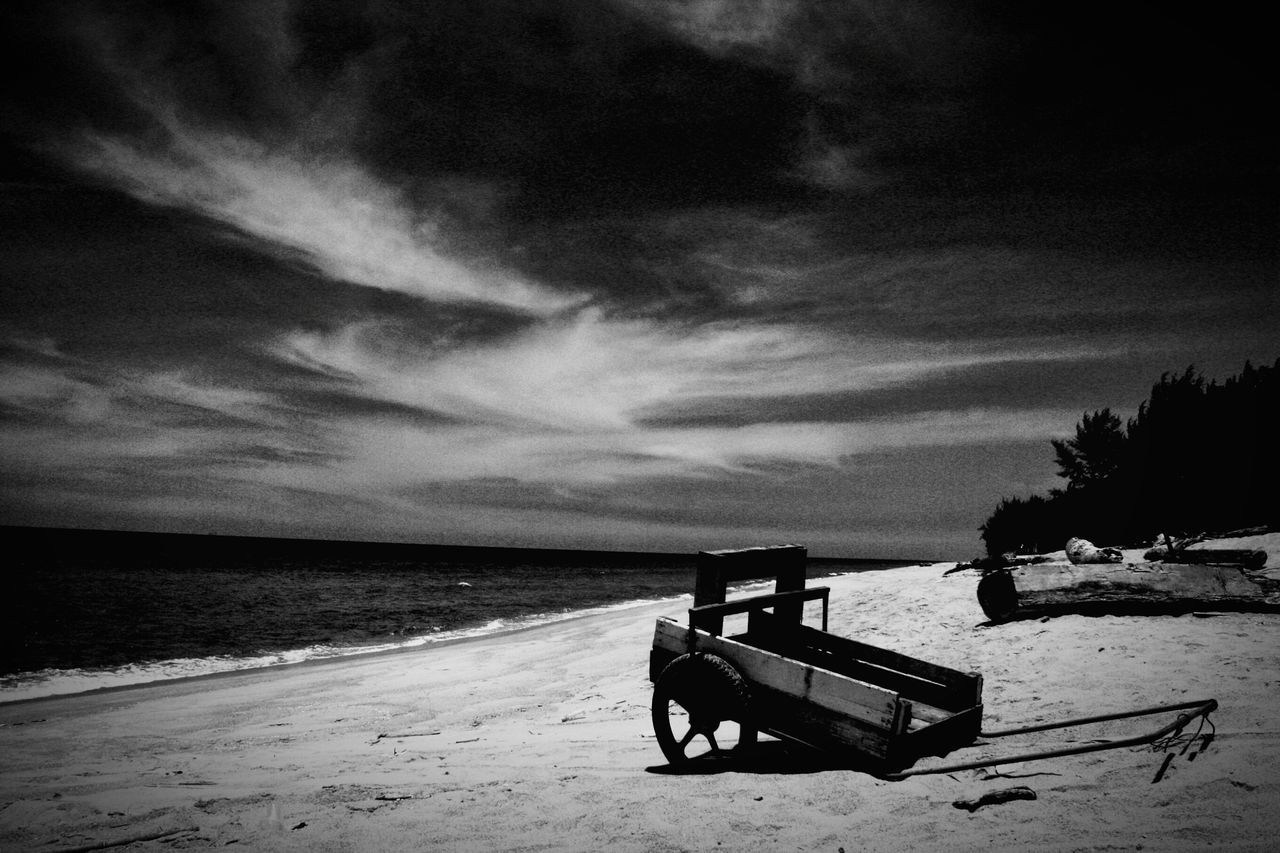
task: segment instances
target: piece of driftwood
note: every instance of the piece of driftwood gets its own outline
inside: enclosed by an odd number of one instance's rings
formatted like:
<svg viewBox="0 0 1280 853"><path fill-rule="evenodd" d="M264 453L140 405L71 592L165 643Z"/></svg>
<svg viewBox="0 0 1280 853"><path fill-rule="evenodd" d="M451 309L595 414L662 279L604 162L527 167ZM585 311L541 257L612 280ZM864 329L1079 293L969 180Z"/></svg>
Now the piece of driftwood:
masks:
<svg viewBox="0 0 1280 853"><path fill-rule="evenodd" d="M954 567L945 571L944 576L967 570L975 570L981 572L986 572L996 569L1033 564L1052 562L1054 558L1044 555L1025 555L1005 554L994 556L981 557L967 562L960 562Z"/></svg>
<svg viewBox="0 0 1280 853"><path fill-rule="evenodd" d="M1251 576L1243 565L1222 563L1180 563L1163 561L1121 564L1084 564L1052 563L998 570L986 573L978 585L978 603L993 622L1043 615L1058 615L1066 613L1159 612L1198 610L1232 610L1263 611L1280 610L1280 590L1275 583Z"/></svg>
<svg viewBox="0 0 1280 853"><path fill-rule="evenodd" d="M150 841L184 833L193 833L199 831L199 827L194 826L183 828L166 830L135 835L113 840L101 841L70 847L57 848L53 853L86 853Z"/></svg>
<svg viewBox="0 0 1280 853"><path fill-rule="evenodd" d="M1183 549L1170 552L1162 556L1161 562L1187 564L1236 564L1248 568L1260 568L1267 562L1267 552L1257 549Z"/></svg>
<svg viewBox="0 0 1280 853"><path fill-rule="evenodd" d="M1003 803L1018 800L1037 800L1037 795L1031 788L1024 786L1018 786L985 793L976 800L957 800L952 803L954 807L972 812L984 806Z"/></svg>

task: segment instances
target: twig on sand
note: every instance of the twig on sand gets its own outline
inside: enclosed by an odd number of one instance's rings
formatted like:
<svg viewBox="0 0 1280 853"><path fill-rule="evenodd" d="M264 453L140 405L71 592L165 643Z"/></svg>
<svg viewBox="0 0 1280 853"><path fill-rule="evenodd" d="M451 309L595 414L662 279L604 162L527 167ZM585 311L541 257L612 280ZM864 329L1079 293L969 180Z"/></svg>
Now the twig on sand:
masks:
<svg viewBox="0 0 1280 853"><path fill-rule="evenodd" d="M377 735L370 745L377 744L380 740L388 738L393 739L402 738L440 735L442 732L438 730L433 731L394 733L381 733Z"/></svg>
<svg viewBox="0 0 1280 853"><path fill-rule="evenodd" d="M179 829L172 829L127 837L111 841L104 841L68 848L60 848L52 853L84 853L88 851L100 850L129 845L135 843L159 839L178 834L198 831L199 827L193 826Z"/></svg>

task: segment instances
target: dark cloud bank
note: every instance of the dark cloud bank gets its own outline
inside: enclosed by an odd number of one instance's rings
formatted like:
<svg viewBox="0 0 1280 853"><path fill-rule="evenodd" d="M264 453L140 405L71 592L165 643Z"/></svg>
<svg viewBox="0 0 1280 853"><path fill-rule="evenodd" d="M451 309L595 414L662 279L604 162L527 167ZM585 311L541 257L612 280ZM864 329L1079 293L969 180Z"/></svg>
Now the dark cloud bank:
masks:
<svg viewBox="0 0 1280 853"><path fill-rule="evenodd" d="M17 83L10 108L30 138L80 123L145 133L147 121L124 88L143 87L208 123L250 132L262 139L304 131L316 145L345 145L381 170L410 178L444 172L518 180L533 209L581 200L767 198L802 181L794 174L807 145L858 148L875 176L922 186L1004 183L1050 178L1082 184L1128 179L1191 184L1242 177L1270 162L1264 139L1266 80L1260 13L1241 3L1188 12L1162 3L1077 4L1057 10L1017 3L785 3L768 31L708 42L716 34L664 28L660 12L683 4L590 3L561 0L427 3L8 3L10 51L28 71Z"/></svg>

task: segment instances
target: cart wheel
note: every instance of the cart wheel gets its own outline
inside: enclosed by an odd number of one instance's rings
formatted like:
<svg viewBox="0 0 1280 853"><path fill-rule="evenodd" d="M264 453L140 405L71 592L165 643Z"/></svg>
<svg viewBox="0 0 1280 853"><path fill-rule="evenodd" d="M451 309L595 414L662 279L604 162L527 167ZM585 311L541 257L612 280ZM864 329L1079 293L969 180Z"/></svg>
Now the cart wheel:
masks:
<svg viewBox="0 0 1280 853"><path fill-rule="evenodd" d="M1002 622L1012 617L1018 609L1018 595L1012 576L1006 571L997 570L986 573L979 581L977 589L977 597L982 610L992 622Z"/></svg>
<svg viewBox="0 0 1280 853"><path fill-rule="evenodd" d="M661 673L655 684L652 707L652 719L658 743L669 762L674 765L685 763L693 756L688 751L698 736L705 739L713 754L723 753L714 735L721 723L730 720L738 721L741 729L739 741L749 741L748 732L755 733L744 721L748 712L748 694L746 683L732 665L719 656L697 652L676 657Z"/></svg>

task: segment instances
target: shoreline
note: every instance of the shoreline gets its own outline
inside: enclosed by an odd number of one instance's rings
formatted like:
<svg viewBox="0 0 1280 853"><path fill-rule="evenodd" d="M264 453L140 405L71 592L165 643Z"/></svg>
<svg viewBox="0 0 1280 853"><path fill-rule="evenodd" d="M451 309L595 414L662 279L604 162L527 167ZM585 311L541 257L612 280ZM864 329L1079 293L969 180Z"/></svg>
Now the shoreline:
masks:
<svg viewBox="0 0 1280 853"><path fill-rule="evenodd" d="M352 646L350 651L270 664L252 665L192 674L157 678L145 681L131 682L85 689L9 699L4 698L0 689L0 708L12 705L111 692L123 691L169 684L227 677L261 672L266 673L298 667L313 666L418 652L492 638L496 639L572 621L649 606L654 606L693 597L686 595L671 599L639 600L570 612L566 614L524 624L436 639L428 635L408 640L399 645L362 651L360 646ZM277 654L286 654L299 650L283 650ZM168 661L159 661L152 665L164 665ZM536 614L530 619L537 619L542 614Z"/></svg>
<svg viewBox="0 0 1280 853"><path fill-rule="evenodd" d="M1280 618L1255 613L1194 617L1070 617L988 626L974 595L976 578L933 564L891 573L853 573L814 581L831 587L831 632L984 676L984 725L994 729L1205 697L1219 699L1214 743L1191 761L1176 752L1158 785L1151 781L1166 755L1145 746L1000 767L997 773L969 772L885 781L765 738L763 763L672 775L653 737L647 663L657 616L683 617L681 602L661 602L428 647L400 650L0 705L0 849L65 849L165 832L181 847L321 851L665 851L719 849L1003 850L1200 849L1265 850L1280 828L1272 803L1280 796L1280 713L1273 696L1280 679ZM1017 785L1032 787L1038 797L965 811L951 804ZM1080 736L1113 738L1133 731L1119 721ZM978 757L995 747L978 746L937 763Z"/></svg>
<svg viewBox="0 0 1280 853"><path fill-rule="evenodd" d="M517 624L486 631L487 622L473 628L455 629L437 640L431 633L407 638L396 644L372 642L364 646L341 647L336 651L281 662L235 666L235 662L279 655L305 655L310 647L263 653L254 657L234 658L225 661L228 666L204 672L154 677L138 676L145 679L82 689L77 688L8 699L4 693L22 691L24 684L0 689L0 706L94 693L123 690L187 680L224 677L240 673L272 670L387 654L399 654L491 637L499 637L582 618L691 599L691 592L666 598L638 599L555 613L535 613L517 620ZM30 678L50 672L49 679L105 678L127 678L119 671L132 666L161 669L179 661L164 660L140 664L129 664L97 670L45 670L34 673L15 673L7 677ZM936 563L921 563L908 566L895 566L860 569L830 575L820 574L810 580L811 584L830 578L876 572L915 568ZM733 587L735 594L771 582L767 580L746 581ZM219 658L202 658L194 661L213 662ZM27 685L33 686L44 683L28 681ZM819 560L819 572L824 561Z"/></svg>
<svg viewBox="0 0 1280 853"><path fill-rule="evenodd" d="M376 660L380 658L420 653L461 644L494 641L571 622L590 619L647 607L656 607L693 598L691 594L672 599L642 600L566 614L562 617L478 633L433 640L426 636L422 641L388 648L334 654L272 664L258 665L106 686L77 691L11 699L0 698L0 710L10 706L142 689L240 676L267 675L292 669Z"/></svg>

